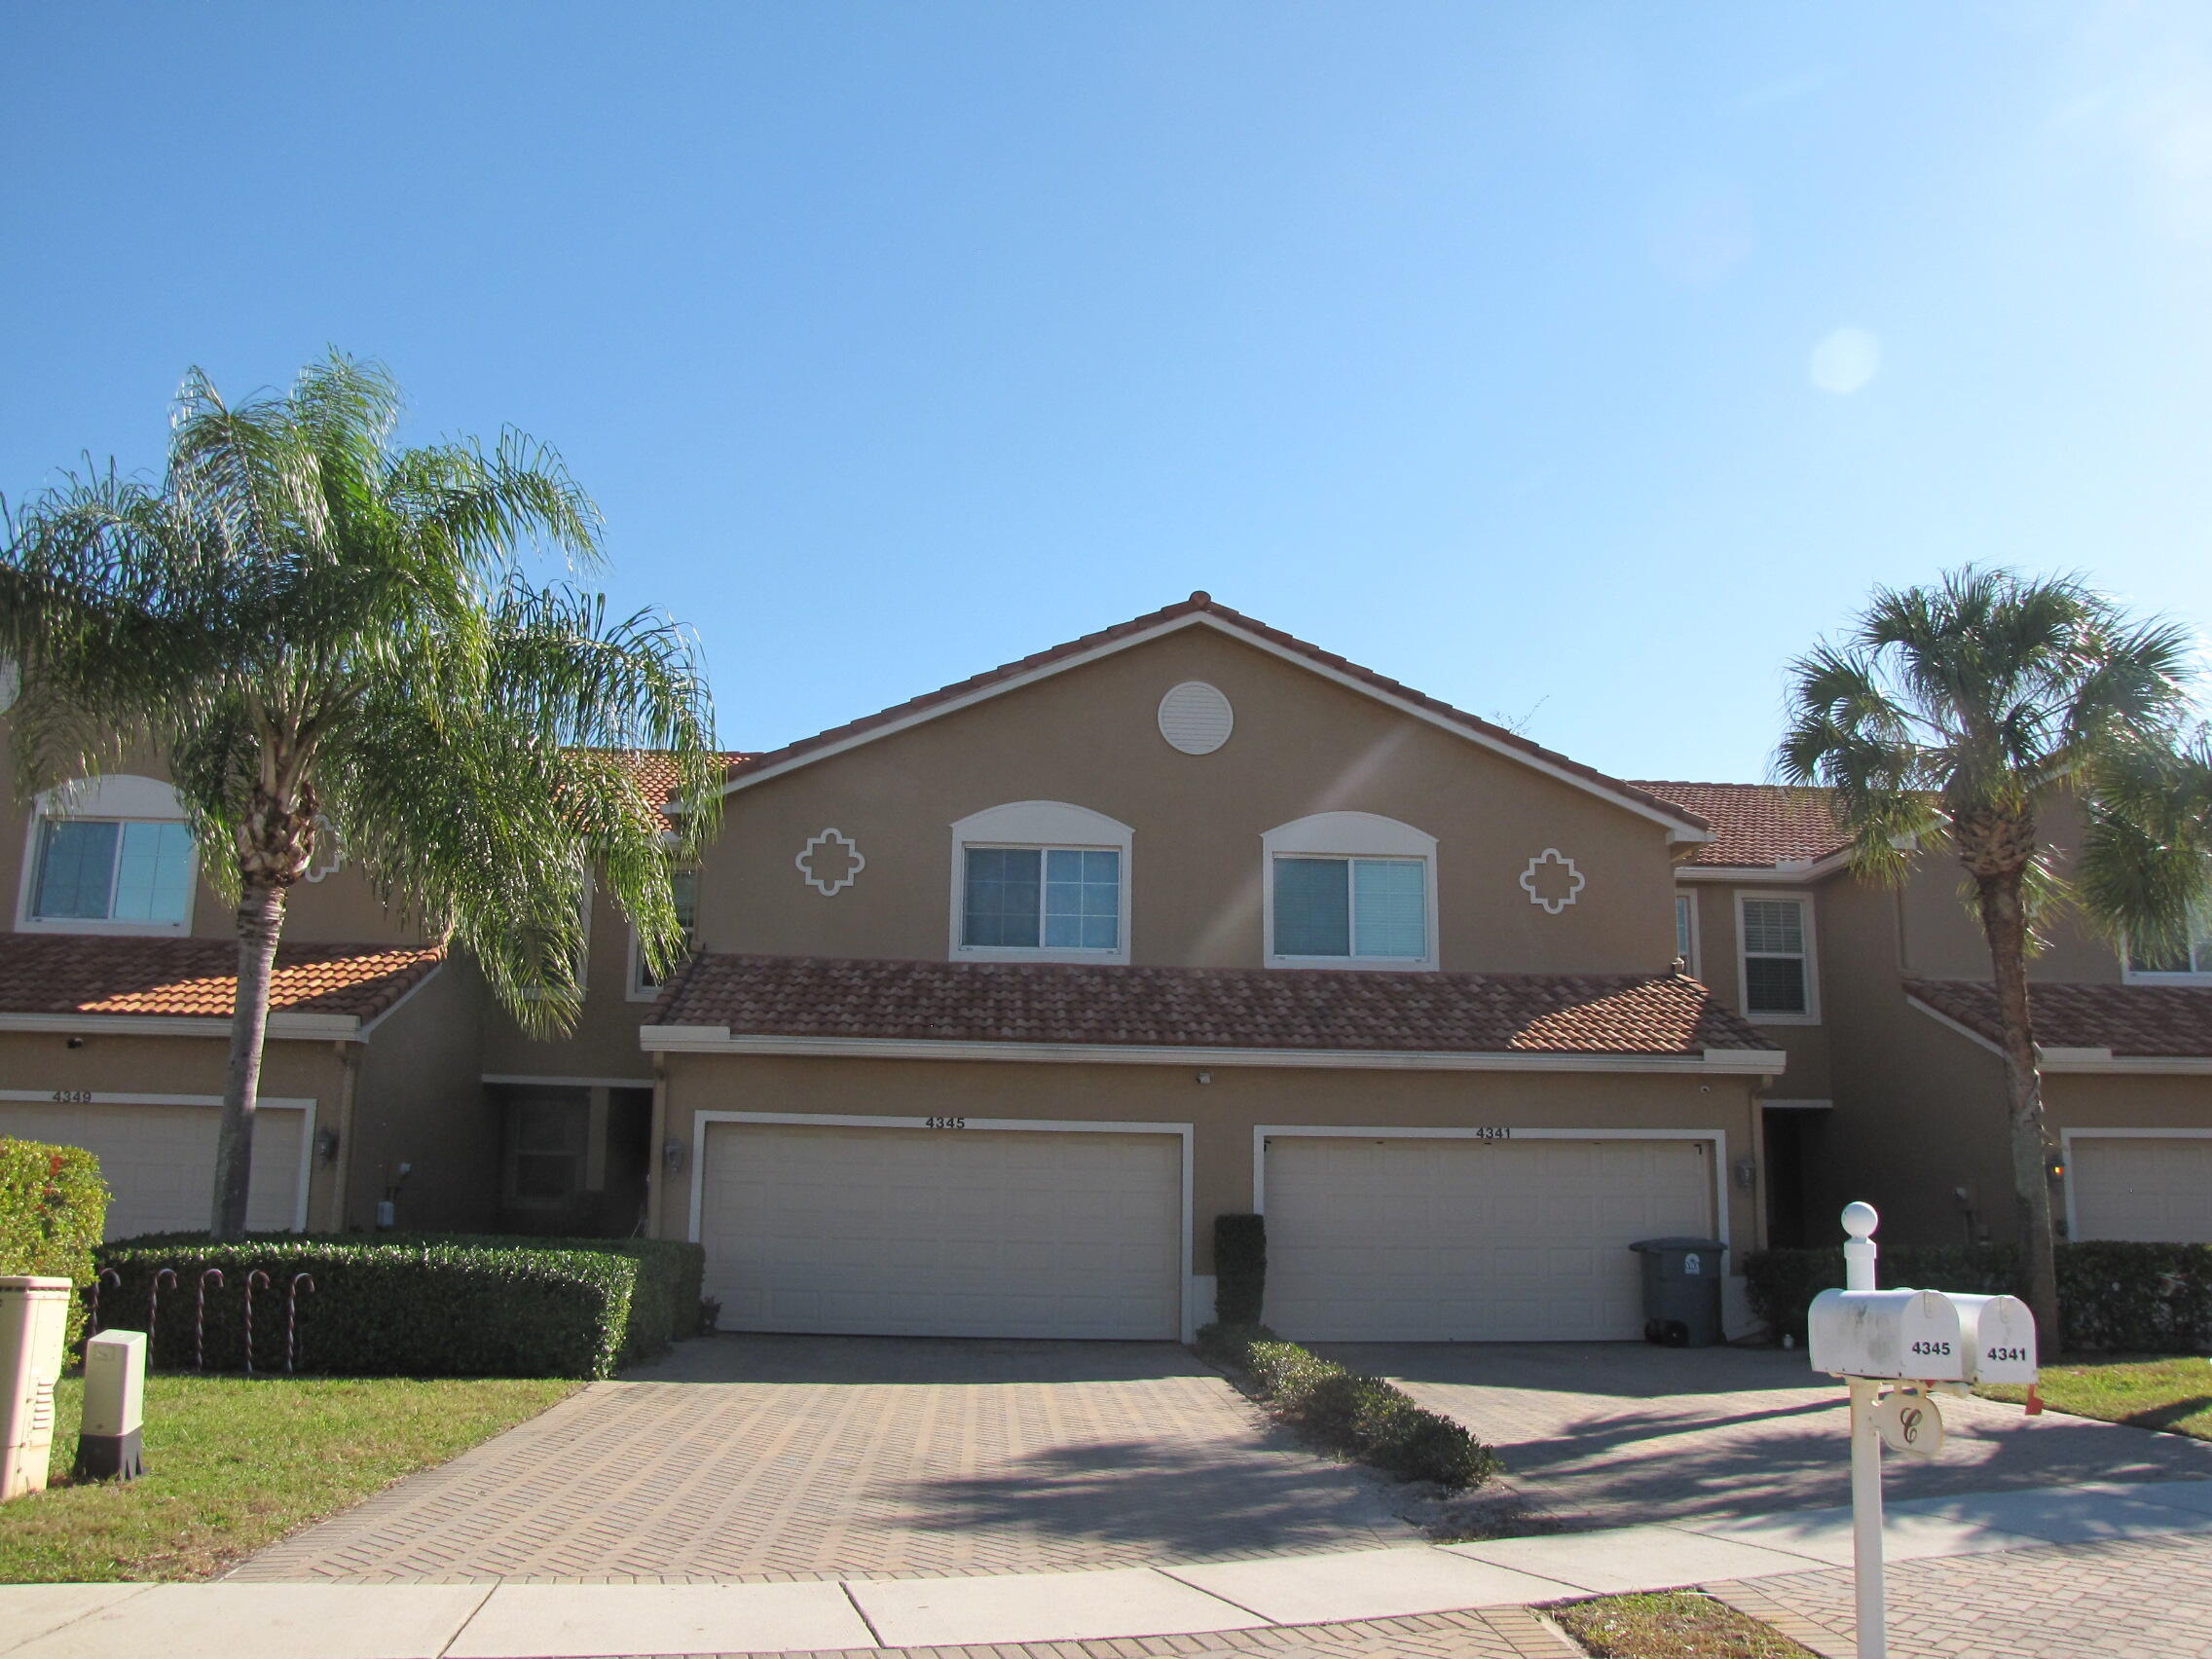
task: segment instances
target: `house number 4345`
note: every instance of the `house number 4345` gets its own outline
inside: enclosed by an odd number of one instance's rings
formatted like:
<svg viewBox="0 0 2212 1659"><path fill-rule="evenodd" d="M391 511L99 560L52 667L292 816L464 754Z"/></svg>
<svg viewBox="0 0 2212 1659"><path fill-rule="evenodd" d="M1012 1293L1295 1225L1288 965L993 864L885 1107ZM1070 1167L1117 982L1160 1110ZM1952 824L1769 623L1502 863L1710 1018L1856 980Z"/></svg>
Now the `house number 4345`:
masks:
<svg viewBox="0 0 2212 1659"><path fill-rule="evenodd" d="M925 1127L933 1129L965 1129L968 1125L968 1120L964 1117L930 1117L925 1119Z"/></svg>

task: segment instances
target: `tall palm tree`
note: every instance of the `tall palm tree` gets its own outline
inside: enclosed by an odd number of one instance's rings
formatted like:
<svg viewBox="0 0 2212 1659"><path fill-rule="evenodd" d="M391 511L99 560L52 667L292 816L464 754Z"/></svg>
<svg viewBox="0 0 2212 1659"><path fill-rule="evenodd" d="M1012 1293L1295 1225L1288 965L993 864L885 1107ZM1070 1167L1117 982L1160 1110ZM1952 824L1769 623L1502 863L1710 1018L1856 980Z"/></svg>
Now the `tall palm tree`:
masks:
<svg viewBox="0 0 2212 1659"><path fill-rule="evenodd" d="M20 672L14 719L19 788L26 792L150 751L166 762L209 878L235 906L240 964L211 1215L218 1236L242 1233L271 978L289 891L333 838L402 915L471 951L495 993L533 1033L564 1030L579 1013L584 903L595 875L637 928L645 961L666 971L682 948L669 867L712 832L719 794L710 702L691 637L656 611L611 619L603 596L527 579L522 556L544 550L585 569L600 561L599 514L553 452L511 430L489 450L470 440L398 447L399 390L385 369L335 353L304 369L289 391L230 405L197 369L177 394L165 475L157 486L87 468L0 522L0 650ZM673 830L620 763L633 747L672 751L686 811Z"/></svg>
<svg viewBox="0 0 2212 1659"><path fill-rule="evenodd" d="M2194 773L2187 746L2191 639L2171 623L2132 621L2109 600L2071 578L2039 579L1967 567L1927 587L1879 591L1840 644L1824 643L1792 664L1789 721L1777 760L1784 781L1829 788L1858 870L1890 883L1901 881L1917 858L1948 851L1966 872L1962 895L1985 935L2000 1013L2013 1171L2030 1303L2051 1347L2060 1342L2045 1124L2028 989L2028 961L2041 946L2039 925L2065 903L2113 939L2160 949L2185 935L2189 911L2207 889L2200 820L2161 805L2157 781ZM2080 798L2090 824L2069 874L2058 871L2043 829L2047 808L2063 793Z"/></svg>

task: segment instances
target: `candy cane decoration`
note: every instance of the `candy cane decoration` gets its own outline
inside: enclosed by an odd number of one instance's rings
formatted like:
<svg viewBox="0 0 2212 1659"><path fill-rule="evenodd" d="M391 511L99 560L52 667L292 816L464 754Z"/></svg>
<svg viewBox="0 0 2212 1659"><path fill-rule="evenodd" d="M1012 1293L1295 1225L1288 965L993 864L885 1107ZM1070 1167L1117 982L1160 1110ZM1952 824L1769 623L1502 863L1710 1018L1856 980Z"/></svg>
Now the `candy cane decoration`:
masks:
<svg viewBox="0 0 2212 1659"><path fill-rule="evenodd" d="M313 1293L316 1288L311 1273L304 1272L294 1274L288 1286L286 1311L285 1369L288 1376L295 1370L296 1341L297 1299L304 1283L307 1292Z"/></svg>
<svg viewBox="0 0 2212 1659"><path fill-rule="evenodd" d="M262 1288L270 1288L272 1282L266 1272L257 1268L250 1272L243 1288L244 1304L244 1348L245 1370L248 1376L253 1375L252 1302L253 1292L257 1282Z"/></svg>
<svg viewBox="0 0 2212 1659"><path fill-rule="evenodd" d="M203 1370L204 1309L208 1278L213 1278L217 1289L223 1288L225 1281L223 1272L219 1268L209 1267L200 1275L196 1309L195 1370Z"/></svg>

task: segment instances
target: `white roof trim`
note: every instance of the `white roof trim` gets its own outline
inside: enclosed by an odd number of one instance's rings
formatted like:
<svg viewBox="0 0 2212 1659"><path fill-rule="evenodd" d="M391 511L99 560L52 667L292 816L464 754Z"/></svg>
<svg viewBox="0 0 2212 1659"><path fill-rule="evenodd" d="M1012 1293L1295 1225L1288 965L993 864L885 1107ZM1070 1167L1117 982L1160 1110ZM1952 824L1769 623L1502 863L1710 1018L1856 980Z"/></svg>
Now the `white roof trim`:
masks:
<svg viewBox="0 0 2212 1659"><path fill-rule="evenodd" d="M19 1032L229 1038L233 1023L228 1017L99 1014L95 1013L47 1014L0 1013L0 1032ZM268 1034L272 1039L298 1040L359 1041L363 1035L360 1019L351 1015L275 1013L269 1017Z"/></svg>
<svg viewBox="0 0 2212 1659"><path fill-rule="evenodd" d="M1686 1073L1701 1075L1773 1075L1784 1071L1788 1056L1780 1051L1709 1050L1697 1056L1493 1051L1344 1051L750 1035L733 1035L726 1027L647 1025L640 1027L640 1046L647 1051L1048 1063L1269 1067L1301 1069Z"/></svg>
<svg viewBox="0 0 2212 1659"><path fill-rule="evenodd" d="M1675 873L1677 881L1807 885L1847 868L1850 862L1850 850L1846 848L1817 861L1782 861L1775 864L1751 866L1677 865Z"/></svg>
<svg viewBox="0 0 2212 1659"><path fill-rule="evenodd" d="M986 684L768 766L742 774L723 785L724 796L791 771L979 703L1188 627L1204 625L1301 668L1635 813L1668 829L1670 842L1708 842L1713 832L1427 709L1360 679L1283 646L1209 611L1193 611Z"/></svg>

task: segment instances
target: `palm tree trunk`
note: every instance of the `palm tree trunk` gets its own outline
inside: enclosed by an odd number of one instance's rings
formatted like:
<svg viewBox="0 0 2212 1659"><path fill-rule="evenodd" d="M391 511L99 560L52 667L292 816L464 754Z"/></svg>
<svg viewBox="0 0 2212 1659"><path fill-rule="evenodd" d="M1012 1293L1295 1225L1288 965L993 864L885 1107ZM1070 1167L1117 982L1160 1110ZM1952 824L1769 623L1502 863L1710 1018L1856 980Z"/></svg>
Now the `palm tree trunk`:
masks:
<svg viewBox="0 0 2212 1659"><path fill-rule="evenodd" d="M2045 1353L2057 1354L2062 1344L2046 1161L2046 1144L2027 977L2028 935L2021 871L1977 878L1980 916L1991 958L1998 1002L2020 1243L2026 1273L2028 1297Z"/></svg>
<svg viewBox="0 0 2212 1659"><path fill-rule="evenodd" d="M286 890L284 886L247 880L237 913L239 967L225 1092L217 1143L211 1228L215 1237L229 1239L244 1235L258 1088L271 996L274 963L284 916Z"/></svg>

